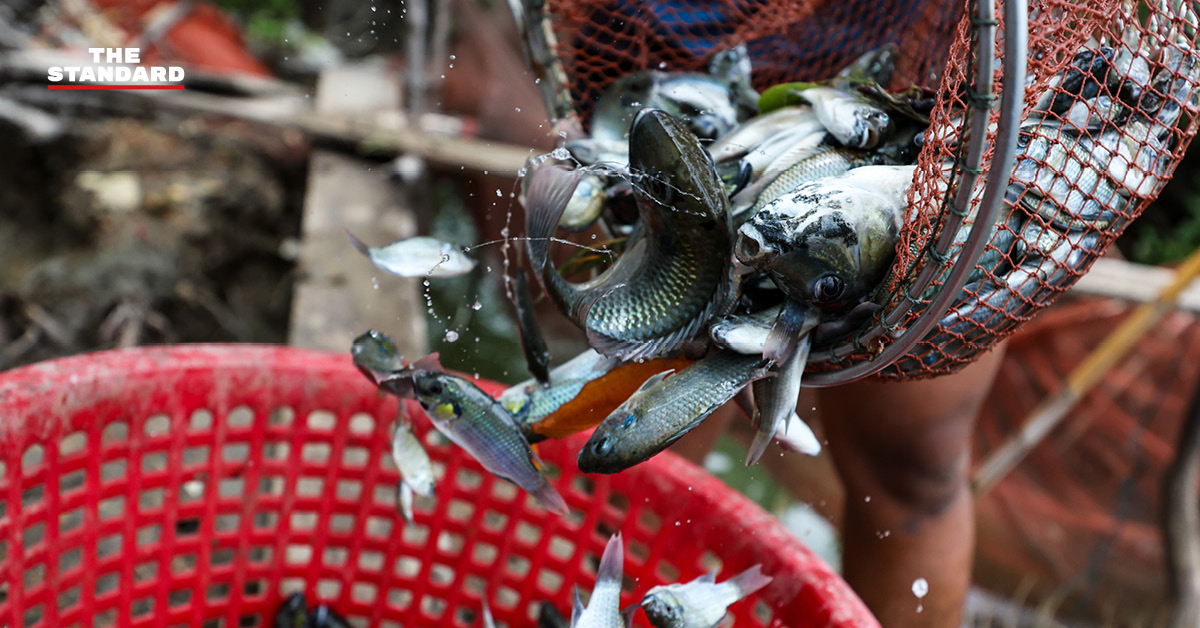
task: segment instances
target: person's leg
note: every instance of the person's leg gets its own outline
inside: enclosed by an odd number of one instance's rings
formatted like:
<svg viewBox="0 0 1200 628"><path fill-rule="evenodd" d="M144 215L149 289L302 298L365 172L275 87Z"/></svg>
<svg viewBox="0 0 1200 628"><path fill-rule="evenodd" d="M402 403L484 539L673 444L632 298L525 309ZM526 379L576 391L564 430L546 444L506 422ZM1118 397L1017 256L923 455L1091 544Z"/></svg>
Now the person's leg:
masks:
<svg viewBox="0 0 1200 628"><path fill-rule="evenodd" d="M974 541L974 515L969 483L971 440L977 414L990 388L1004 351L998 348L958 373L934 379L893 383L859 383L821 390L821 411L829 448L846 491L843 524L843 576L887 628L957 628L961 621L963 605L970 581ZM913 593L924 585L928 590L922 598Z"/></svg>

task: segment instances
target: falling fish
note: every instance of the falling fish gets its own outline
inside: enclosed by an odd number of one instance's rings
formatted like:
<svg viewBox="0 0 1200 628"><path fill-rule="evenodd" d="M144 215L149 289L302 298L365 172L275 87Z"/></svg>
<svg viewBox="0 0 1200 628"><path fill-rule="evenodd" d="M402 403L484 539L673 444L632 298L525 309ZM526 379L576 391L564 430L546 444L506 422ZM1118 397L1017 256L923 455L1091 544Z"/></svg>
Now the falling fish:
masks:
<svg viewBox="0 0 1200 628"><path fill-rule="evenodd" d="M802 377L806 366L811 345L811 335L805 330L801 330L798 344L789 357L780 366L776 377L757 380L752 385L756 407L756 411L752 420L757 430L749 450L746 462L747 466L755 464L760 458L780 427L786 427L789 419L794 413L799 396ZM804 324L810 329L815 326L817 317L810 309Z"/></svg>
<svg viewBox="0 0 1200 628"><path fill-rule="evenodd" d="M495 475L514 484L530 493L548 510L556 514L567 514L567 504L539 468L535 455L514 420L500 404L467 380L443 373L424 371L414 375L414 387L418 399L434 426L449 439L472 455L484 468Z"/></svg>
<svg viewBox="0 0 1200 628"><path fill-rule="evenodd" d="M404 360L392 339L385 334L374 330L368 330L355 339L351 348L351 353L354 364L364 376L382 391L406 399L414 398L411 375L415 372L427 370L441 371L438 354L434 353L424 357L411 364Z"/></svg>
<svg viewBox="0 0 1200 628"><path fill-rule="evenodd" d="M407 521L412 522L412 510L413 492L425 497L435 497L435 480L431 460L415 434L409 421L402 414L397 417L396 426L392 441L392 456L401 476L398 496L402 511Z"/></svg>
<svg viewBox="0 0 1200 628"><path fill-rule="evenodd" d="M376 267L386 272L403 277L419 277L442 278L461 276L471 271L475 266L476 262L465 254L462 249L448 242L427 236L417 236L404 239L383 247L369 247L347 230L347 235L352 245L364 255L368 257Z"/></svg>
<svg viewBox="0 0 1200 628"><path fill-rule="evenodd" d="M631 606L624 610L620 610L620 600L623 571L623 544L621 534L617 533L609 541L602 556L597 573L597 579L586 609L576 587L570 626L574 628L631 628L633 614L638 606Z"/></svg>
<svg viewBox="0 0 1200 628"><path fill-rule="evenodd" d="M661 373L652 377L597 427L578 455L578 468L585 473L616 473L643 461L660 452L676 440L697 426L714 411L730 400L750 382L767 376L770 363L760 356L744 355L729 351L720 351L691 365L677 374Z"/></svg>
<svg viewBox="0 0 1200 628"><path fill-rule="evenodd" d="M725 616L730 605L749 596L771 582L773 577L763 575L761 565L756 565L722 583L715 582L716 570L685 584L679 583L654 587L644 596L641 605L654 628L715 628Z"/></svg>
<svg viewBox="0 0 1200 628"><path fill-rule="evenodd" d="M648 359L674 351L704 328L709 319L724 312L732 303L730 265L732 231L729 203L706 152L680 122L661 110L645 109L636 116L630 136L631 167L640 174L636 197L643 232L602 276L583 284L572 284L559 275L549 257L549 240L578 179L577 174L546 163L534 171L529 186L527 214L528 252L533 269L540 274L545 291L568 317L587 332L590 345L606 356L629 360Z"/></svg>

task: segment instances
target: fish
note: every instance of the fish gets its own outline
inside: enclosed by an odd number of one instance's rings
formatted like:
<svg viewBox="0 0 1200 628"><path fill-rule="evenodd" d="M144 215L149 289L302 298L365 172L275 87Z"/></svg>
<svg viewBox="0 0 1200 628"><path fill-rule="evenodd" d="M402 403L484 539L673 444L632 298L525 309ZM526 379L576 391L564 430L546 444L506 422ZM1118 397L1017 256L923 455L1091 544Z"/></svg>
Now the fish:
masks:
<svg viewBox="0 0 1200 628"><path fill-rule="evenodd" d="M558 226L569 231L576 232L585 230L597 221L605 207L605 203L607 182L605 178L597 174L588 173L583 175L564 210Z"/></svg>
<svg viewBox="0 0 1200 628"><path fill-rule="evenodd" d="M823 128L812 107L805 105L796 105L782 108L751 119L740 125L729 133L708 145L707 149L716 163L739 159L753 149L774 135L802 125L806 127L817 125L817 129Z"/></svg>
<svg viewBox="0 0 1200 628"><path fill-rule="evenodd" d="M817 121L806 124L798 124L786 130L771 136L742 155L736 166L739 170L749 169L751 180L759 180L766 177L766 172L772 165L793 156L805 157L826 140L827 134ZM733 167L720 163L717 168L724 169Z"/></svg>
<svg viewBox="0 0 1200 628"><path fill-rule="evenodd" d="M430 458L413 430L410 422L401 414L397 419L392 441L392 456L401 476L401 480L416 493L424 497L434 497L436 483Z"/></svg>
<svg viewBox="0 0 1200 628"><path fill-rule="evenodd" d="M295 592L286 597L276 613L273 624L273 628L310 628L310 622L307 604L304 594L300 592Z"/></svg>
<svg viewBox="0 0 1200 628"><path fill-rule="evenodd" d="M546 438L562 438L593 427L626 400L647 377L667 369L684 368L692 361L682 358L661 358L639 362L621 362L605 358L591 349L551 372L551 386L547 388L537 387L533 381L524 382L504 391L497 399L518 421L527 439L532 442Z"/></svg>
<svg viewBox="0 0 1200 628"><path fill-rule="evenodd" d="M769 584L773 578L762 573L761 563L720 584L716 582L716 570L685 584L680 583L655 586L648 591L641 602L642 607L654 628L715 628L725 616L730 605L745 598Z"/></svg>
<svg viewBox="0 0 1200 628"><path fill-rule="evenodd" d="M738 109L740 119L752 117L758 113L759 94L752 86L752 63L746 44L740 44L732 48L720 51L713 55L708 66L708 75L724 82L729 87L731 100Z"/></svg>
<svg viewBox="0 0 1200 628"><path fill-rule="evenodd" d="M874 148L892 131L892 122L889 115L883 110L854 93L830 87L815 86L795 92L795 97L812 105L814 112L821 123L837 141L847 147L856 148Z"/></svg>
<svg viewBox="0 0 1200 628"><path fill-rule="evenodd" d="M397 481L397 500L398 508L402 516L407 523L411 524L415 522L414 508L415 496L412 487L402 480Z"/></svg>
<svg viewBox="0 0 1200 628"><path fill-rule="evenodd" d="M766 172L761 180L766 184L756 190L751 187L746 188L747 193L756 192L750 212L756 212L768 203L810 181L842 174L854 168L869 165L884 163L884 158L865 151L858 151L828 146L820 146L815 148L805 157L778 173Z"/></svg>
<svg viewBox="0 0 1200 628"><path fill-rule="evenodd" d="M347 620L334 611L327 604L320 604L312 611L311 622L308 628L352 628Z"/></svg>
<svg viewBox="0 0 1200 628"><path fill-rule="evenodd" d="M596 582L588 604L585 609L576 587L570 624L571 628L631 628L633 613L638 606L632 606L624 610L620 610L620 600L623 571L623 545L621 533L617 533L610 538L602 555L598 569Z"/></svg>
<svg viewBox="0 0 1200 628"><path fill-rule="evenodd" d="M739 120L739 112L731 98L730 86L721 80L701 73L669 72L654 70L642 70L627 74L610 85L597 101L591 121L592 138L601 141L625 140L631 132L631 124L640 111L649 108L661 109L679 118L690 131L701 138L714 139L732 129Z"/></svg>
<svg viewBox="0 0 1200 628"><path fill-rule="evenodd" d="M379 269L398 276L409 277L449 278L465 275L475 268L476 261L465 254L462 249L448 242L428 236L416 236L404 239L382 247L370 247L347 230L347 235L353 247L364 255Z"/></svg>
<svg viewBox="0 0 1200 628"><path fill-rule="evenodd" d="M733 304L731 264L733 233L728 202L707 153L677 119L660 110L644 109L635 119L630 139L632 168L639 173L636 195L641 234L604 274L583 284L572 284L559 275L549 257L550 239L564 207L578 180L578 175L551 164L543 164L530 175L527 212L528 251L531 265L548 295L571 320L586 331L590 345L604 355L628 361L648 359L671 353L704 329L709 319L722 314Z"/></svg>
<svg viewBox="0 0 1200 628"><path fill-rule="evenodd" d="M739 229L735 255L741 263L768 274L779 288L792 299L829 312L841 311L859 302L875 290L893 261L898 237L907 209L906 198L916 166L863 166L839 176L809 182L767 204Z"/></svg>
<svg viewBox="0 0 1200 628"><path fill-rule="evenodd" d="M515 271L515 285L510 286L512 302L516 316L520 341L528 369L541 386L549 385L549 372L551 357L536 319L532 296L523 266L518 258Z"/></svg>
<svg viewBox="0 0 1200 628"><path fill-rule="evenodd" d="M381 380L399 373L408 366L395 343L389 336L376 330L368 330L354 339L351 349L351 355L354 364L369 380L376 384Z"/></svg>
<svg viewBox="0 0 1200 628"><path fill-rule="evenodd" d="M553 514L566 514L569 509L561 496L541 471L533 451L514 420L501 405L469 381L449 374L425 371L416 374L413 379L417 398L436 429L475 458L486 470L528 492Z"/></svg>
<svg viewBox="0 0 1200 628"><path fill-rule="evenodd" d="M758 380L751 384L756 407L752 421L757 430L748 452L746 466L751 466L759 460L780 427L786 427L790 418L794 414L799 397L802 377L806 366L811 345L811 335L805 330L800 333L798 344L787 359L779 366L777 376ZM809 330L816 325L816 314L808 310L808 319L805 323Z"/></svg>
<svg viewBox="0 0 1200 628"><path fill-rule="evenodd" d="M782 306L774 306L749 315L729 315L711 325L709 330L711 339L720 347L745 354L762 354L773 323L778 316Z"/></svg>
<svg viewBox="0 0 1200 628"><path fill-rule="evenodd" d="M811 428L794 410L787 419L776 430L774 437L785 449L812 456L818 455L822 449L820 442Z"/></svg>
<svg viewBox="0 0 1200 628"><path fill-rule="evenodd" d="M564 142L563 146L575 160L584 165L602 165L610 168L619 174L628 172L629 146L627 139L601 139L594 137L572 139Z"/></svg>
<svg viewBox="0 0 1200 628"><path fill-rule="evenodd" d="M701 359L673 376L669 370L651 377L596 428L578 455L578 468L585 473L616 473L650 458L696 427L713 412L730 400L750 382L768 376L771 363L761 357L723 350Z"/></svg>

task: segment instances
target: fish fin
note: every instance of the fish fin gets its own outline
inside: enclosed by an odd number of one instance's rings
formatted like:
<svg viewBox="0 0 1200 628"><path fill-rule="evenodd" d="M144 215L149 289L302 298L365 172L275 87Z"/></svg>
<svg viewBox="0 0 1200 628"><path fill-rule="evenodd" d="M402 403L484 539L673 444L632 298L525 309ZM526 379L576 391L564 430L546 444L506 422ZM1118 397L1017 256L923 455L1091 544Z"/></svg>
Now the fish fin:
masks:
<svg viewBox="0 0 1200 628"><path fill-rule="evenodd" d="M545 476L542 476L542 483L530 492L540 504L553 514L564 515L569 512L569 507L562 497Z"/></svg>
<svg viewBox="0 0 1200 628"><path fill-rule="evenodd" d="M526 247L530 262L544 290L550 293L544 276L550 272L555 272L549 258L550 240L573 193L581 178L579 172L554 165L543 163L534 169L529 176L529 186L526 195Z"/></svg>
<svg viewBox="0 0 1200 628"><path fill-rule="evenodd" d="M352 246L365 256L371 258L370 247L363 242L347 229L345 231Z"/></svg>
<svg viewBox="0 0 1200 628"><path fill-rule="evenodd" d="M754 422L756 419L756 414L753 390L751 386L745 387L735 395L734 399L738 406L744 414Z"/></svg>
<svg viewBox="0 0 1200 628"><path fill-rule="evenodd" d="M706 583L710 584L715 583L719 568L715 568L709 572L698 577L695 581L699 583Z"/></svg>
<svg viewBox="0 0 1200 628"><path fill-rule="evenodd" d="M670 369L665 371L652 375L643 382L633 394L636 395L643 392L653 386L661 382L673 373L675 373L675 369Z"/></svg>
<svg viewBox="0 0 1200 628"><path fill-rule="evenodd" d="M603 582L611 582L620 585L623 573L623 541L621 533L617 532L610 538L602 555L597 574L597 587Z"/></svg>
<svg viewBox="0 0 1200 628"><path fill-rule="evenodd" d="M738 599L740 600L764 587L771 582L773 578L762 573L762 564L757 564L735 576L728 581L734 584L738 591Z"/></svg>
<svg viewBox="0 0 1200 628"><path fill-rule="evenodd" d="M812 456L818 455L822 448L820 443L809 425L794 412L776 431L775 438L787 449Z"/></svg>
<svg viewBox="0 0 1200 628"><path fill-rule="evenodd" d="M747 454L746 465L748 467L757 463L773 439L774 434L760 429L756 432Z"/></svg>
<svg viewBox="0 0 1200 628"><path fill-rule="evenodd" d="M397 495L398 505L401 513L407 523L412 524L414 520L413 504L414 498L414 492L404 481L399 481L397 488L398 493Z"/></svg>
<svg viewBox="0 0 1200 628"><path fill-rule="evenodd" d="M495 628L495 623L486 598L486 596L481 599L481 606L482 624L483 628Z"/></svg>
<svg viewBox="0 0 1200 628"><path fill-rule="evenodd" d="M623 623L625 628L632 628L634 616L640 605L638 604L633 604L620 611Z"/></svg>
<svg viewBox="0 0 1200 628"><path fill-rule="evenodd" d="M416 371L435 371L440 372L444 370L440 363L438 351L417 360L412 364L411 368Z"/></svg>
<svg viewBox="0 0 1200 628"><path fill-rule="evenodd" d="M764 349L764 358L780 364L786 361L795 349L799 339L817 324L817 313L804 302L793 299L786 303L769 331Z"/></svg>
<svg viewBox="0 0 1200 628"><path fill-rule="evenodd" d="M579 593L579 589L577 585L574 592L573 605L570 626L573 628L577 625L585 609Z"/></svg>

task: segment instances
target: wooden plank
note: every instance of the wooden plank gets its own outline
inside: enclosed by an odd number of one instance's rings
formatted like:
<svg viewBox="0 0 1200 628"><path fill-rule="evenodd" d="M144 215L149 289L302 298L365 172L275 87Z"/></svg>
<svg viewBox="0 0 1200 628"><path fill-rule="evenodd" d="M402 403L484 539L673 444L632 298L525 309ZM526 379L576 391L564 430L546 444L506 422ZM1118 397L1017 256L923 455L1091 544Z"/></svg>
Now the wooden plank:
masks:
<svg viewBox="0 0 1200 628"><path fill-rule="evenodd" d="M377 329L395 338L402 355L411 360L426 354L426 331L419 280L394 277L374 268L369 261L350 246L345 231L349 230L364 240L377 246L417 234L417 223L411 207L406 207L398 190L388 181L385 169L351 157L327 151L314 151L311 159L298 263L299 273L293 304L289 340L293 345L348 353L354 337L368 329ZM335 116L373 115L400 111L400 85L381 67L349 66L325 70L318 82L316 108L319 113Z"/></svg>
<svg viewBox="0 0 1200 628"><path fill-rule="evenodd" d="M1111 258L1101 258L1096 261L1087 274L1080 278L1072 289L1071 293L1120 298L1135 302L1145 302L1154 299L1172 280L1174 272L1169 268L1138 264ZM1177 305L1179 309L1200 313L1200 282L1195 282L1181 293Z"/></svg>

